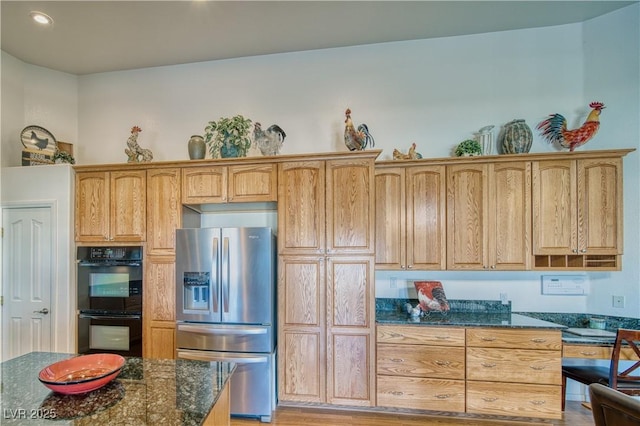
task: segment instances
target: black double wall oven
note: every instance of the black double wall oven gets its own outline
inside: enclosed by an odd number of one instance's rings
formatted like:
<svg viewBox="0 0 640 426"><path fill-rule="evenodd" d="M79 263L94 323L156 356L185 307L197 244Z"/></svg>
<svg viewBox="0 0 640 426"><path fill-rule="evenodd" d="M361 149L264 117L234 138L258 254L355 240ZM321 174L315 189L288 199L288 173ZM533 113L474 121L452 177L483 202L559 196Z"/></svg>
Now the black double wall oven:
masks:
<svg viewBox="0 0 640 426"><path fill-rule="evenodd" d="M84 354L95 353L114 353L126 356L142 356L142 284L143 280L142 247L138 246L86 247L77 247L77 278L78 328L77 333L78 353Z"/></svg>

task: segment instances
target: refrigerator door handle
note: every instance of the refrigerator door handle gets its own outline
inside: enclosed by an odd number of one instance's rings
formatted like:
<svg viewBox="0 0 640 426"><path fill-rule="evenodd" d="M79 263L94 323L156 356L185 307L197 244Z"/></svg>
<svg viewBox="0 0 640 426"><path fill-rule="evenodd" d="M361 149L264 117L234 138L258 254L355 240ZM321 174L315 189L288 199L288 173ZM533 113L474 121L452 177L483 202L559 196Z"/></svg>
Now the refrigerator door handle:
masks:
<svg viewBox="0 0 640 426"><path fill-rule="evenodd" d="M267 363L270 359L266 356L257 356L253 355L249 356L239 356L231 354L226 354L218 352L214 353L208 353L204 351L177 350L177 359L186 359L208 361L232 362L238 364L246 364Z"/></svg>
<svg viewBox="0 0 640 426"><path fill-rule="evenodd" d="M222 296L223 312L228 314L229 310L230 273L229 250L229 237L224 237L223 240L222 266L221 270L222 280Z"/></svg>
<svg viewBox="0 0 640 426"><path fill-rule="evenodd" d="M217 327L213 327L204 325L188 324L178 324L177 329L179 331L192 332L201 334L222 335L259 335L268 333L268 327L245 327L239 328Z"/></svg>
<svg viewBox="0 0 640 426"><path fill-rule="evenodd" d="M210 295L209 295L212 301L214 313L218 312L218 301L219 287L218 289L219 279L218 274L214 271L218 271L218 257L219 243L218 238L214 237L212 242L213 246L212 245L213 253L213 257L212 261L213 263L212 286L213 287Z"/></svg>

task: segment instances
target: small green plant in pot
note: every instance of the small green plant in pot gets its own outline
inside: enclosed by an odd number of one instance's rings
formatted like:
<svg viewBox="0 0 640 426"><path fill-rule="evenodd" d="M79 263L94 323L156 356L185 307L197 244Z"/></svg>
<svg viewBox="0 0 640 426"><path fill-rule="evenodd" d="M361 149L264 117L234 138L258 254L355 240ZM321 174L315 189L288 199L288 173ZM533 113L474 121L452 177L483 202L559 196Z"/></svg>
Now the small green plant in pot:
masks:
<svg viewBox="0 0 640 426"><path fill-rule="evenodd" d="M210 154L214 158L245 157L251 145L251 141L249 137L249 129L252 122L250 119L246 119L241 115L237 115L231 118L223 117L216 121L210 121L206 127L204 135L206 144L208 145Z"/></svg>
<svg viewBox="0 0 640 426"><path fill-rule="evenodd" d="M456 147L455 151L455 155L459 157L464 156L477 156L482 155L482 149L479 143L475 140L468 139L462 142Z"/></svg>

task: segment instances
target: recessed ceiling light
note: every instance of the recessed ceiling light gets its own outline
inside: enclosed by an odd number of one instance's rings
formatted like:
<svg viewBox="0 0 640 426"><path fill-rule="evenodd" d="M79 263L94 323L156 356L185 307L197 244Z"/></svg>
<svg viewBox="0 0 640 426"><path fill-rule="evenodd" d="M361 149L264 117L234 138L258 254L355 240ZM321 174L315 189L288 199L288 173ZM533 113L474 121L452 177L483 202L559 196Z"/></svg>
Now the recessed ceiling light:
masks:
<svg viewBox="0 0 640 426"><path fill-rule="evenodd" d="M45 25L49 25L53 24L53 19L48 15L42 12L37 11L33 11L29 13L29 15L33 20L39 24Z"/></svg>

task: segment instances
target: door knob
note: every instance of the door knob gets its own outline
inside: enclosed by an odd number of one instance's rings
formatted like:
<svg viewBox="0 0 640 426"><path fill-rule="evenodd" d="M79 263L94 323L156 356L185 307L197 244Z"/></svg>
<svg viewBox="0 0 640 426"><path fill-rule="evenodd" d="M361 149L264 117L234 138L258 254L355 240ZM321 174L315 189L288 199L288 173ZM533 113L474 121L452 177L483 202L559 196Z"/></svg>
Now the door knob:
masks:
<svg viewBox="0 0 640 426"><path fill-rule="evenodd" d="M49 310L46 308L41 309L43 310L35 311L32 312L36 313L45 314L45 315L49 313Z"/></svg>

